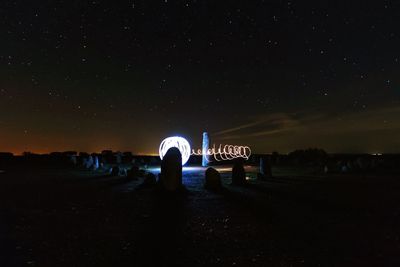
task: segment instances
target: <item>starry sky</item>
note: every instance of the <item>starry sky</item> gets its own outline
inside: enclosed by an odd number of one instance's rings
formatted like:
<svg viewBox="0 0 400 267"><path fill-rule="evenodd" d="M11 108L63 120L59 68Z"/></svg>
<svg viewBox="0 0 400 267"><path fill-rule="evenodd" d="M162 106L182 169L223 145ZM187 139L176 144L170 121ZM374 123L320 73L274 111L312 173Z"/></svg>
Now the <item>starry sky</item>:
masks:
<svg viewBox="0 0 400 267"><path fill-rule="evenodd" d="M45 0L41 1L1 0L0 6L0 151L22 152L27 151L40 153L69 150L96 152L109 149L145 154L156 153L161 140L167 136L180 135L186 137L194 147L200 146L202 131L208 131L214 143L250 145L255 153L284 152L302 148L319 147L331 152L366 152L371 153L400 152L400 3L396 1L203 1L198 0L122 1Z"/></svg>

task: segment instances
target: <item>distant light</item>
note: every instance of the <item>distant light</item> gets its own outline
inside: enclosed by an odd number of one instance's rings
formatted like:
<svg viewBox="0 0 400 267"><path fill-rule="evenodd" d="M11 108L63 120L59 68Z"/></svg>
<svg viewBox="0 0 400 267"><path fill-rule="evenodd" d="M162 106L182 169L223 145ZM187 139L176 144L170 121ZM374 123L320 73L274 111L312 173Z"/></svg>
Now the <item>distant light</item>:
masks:
<svg viewBox="0 0 400 267"><path fill-rule="evenodd" d="M175 137L169 137L163 140L160 145L159 150L159 155L161 159L162 160L165 155L170 148L174 147L178 148L182 156L182 165L185 165L189 159L191 154L191 148L189 143L185 138L177 136L173 136Z"/></svg>

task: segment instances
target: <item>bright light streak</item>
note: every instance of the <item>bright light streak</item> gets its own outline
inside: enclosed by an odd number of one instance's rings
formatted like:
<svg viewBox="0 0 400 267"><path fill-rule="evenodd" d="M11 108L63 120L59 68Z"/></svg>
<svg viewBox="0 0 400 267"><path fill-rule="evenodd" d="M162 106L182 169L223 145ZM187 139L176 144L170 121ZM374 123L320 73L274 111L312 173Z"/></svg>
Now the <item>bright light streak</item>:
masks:
<svg viewBox="0 0 400 267"><path fill-rule="evenodd" d="M243 158L247 160L248 160L251 155L251 151L250 147L246 146L230 145L224 145L223 147L221 143L217 149L215 143L212 148L208 149L207 151L203 151L199 149L197 151L193 150L192 151L192 155L203 156L201 155L213 156L216 161L221 161L232 160L236 158Z"/></svg>
<svg viewBox="0 0 400 267"><path fill-rule="evenodd" d="M175 137L169 137L163 140L160 145L159 149L159 153L161 160L162 160L165 155L170 148L174 147L178 148L182 156L182 165L186 164L190 157L191 153L191 148L189 143L185 138L177 136L173 136Z"/></svg>

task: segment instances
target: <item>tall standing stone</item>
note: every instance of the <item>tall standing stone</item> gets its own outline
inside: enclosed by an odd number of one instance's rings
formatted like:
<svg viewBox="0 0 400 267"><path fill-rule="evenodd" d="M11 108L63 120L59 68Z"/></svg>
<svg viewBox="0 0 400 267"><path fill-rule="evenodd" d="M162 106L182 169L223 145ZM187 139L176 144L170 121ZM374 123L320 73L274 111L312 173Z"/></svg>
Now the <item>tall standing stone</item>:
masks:
<svg viewBox="0 0 400 267"><path fill-rule="evenodd" d="M203 133L202 150L202 166L204 167L208 166L208 155L207 155L209 148L209 136L207 132L205 132Z"/></svg>
<svg viewBox="0 0 400 267"><path fill-rule="evenodd" d="M162 188L168 191L175 191L179 190L182 186L182 157L180 152L178 148L173 147L168 150L163 159L161 165L161 170L160 177L159 181Z"/></svg>

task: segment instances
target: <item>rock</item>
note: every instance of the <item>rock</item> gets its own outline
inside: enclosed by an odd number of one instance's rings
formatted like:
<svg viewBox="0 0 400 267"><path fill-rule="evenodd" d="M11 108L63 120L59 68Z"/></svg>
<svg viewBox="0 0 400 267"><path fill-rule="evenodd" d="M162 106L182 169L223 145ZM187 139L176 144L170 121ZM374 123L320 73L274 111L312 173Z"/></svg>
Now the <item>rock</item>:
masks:
<svg viewBox="0 0 400 267"><path fill-rule="evenodd" d="M120 168L120 170L118 176L125 177L127 177L127 169L123 168Z"/></svg>
<svg viewBox="0 0 400 267"><path fill-rule="evenodd" d="M90 155L87 160L86 163L85 167L87 168L85 169L90 169L94 163L93 157Z"/></svg>
<svg viewBox="0 0 400 267"><path fill-rule="evenodd" d="M325 165L324 168L324 172L326 175L329 171L329 169L327 165Z"/></svg>
<svg viewBox="0 0 400 267"><path fill-rule="evenodd" d="M278 152L274 151L273 153L272 151L271 158L271 163L275 165L278 165L280 162L280 156Z"/></svg>
<svg viewBox="0 0 400 267"><path fill-rule="evenodd" d="M86 158L82 158L81 161L82 162L82 166L86 167L87 165L87 159Z"/></svg>
<svg viewBox="0 0 400 267"><path fill-rule="evenodd" d="M103 150L101 154L102 158L102 163L110 164L114 164L115 162L113 152L110 150Z"/></svg>
<svg viewBox="0 0 400 267"><path fill-rule="evenodd" d="M70 161L73 165L77 165L78 162L77 157L76 155L71 155L70 157Z"/></svg>
<svg viewBox="0 0 400 267"><path fill-rule="evenodd" d="M156 177L153 173L150 173L146 174L146 175L144 179L143 184L143 185L148 186L152 186L156 185L157 181L156 182Z"/></svg>
<svg viewBox="0 0 400 267"><path fill-rule="evenodd" d="M116 152L114 156L115 158L115 160L117 164L121 164L122 163L122 159L123 155L121 152Z"/></svg>
<svg viewBox="0 0 400 267"><path fill-rule="evenodd" d="M92 170L95 171L98 169L99 169L99 160L98 156L94 156L93 159L93 161Z"/></svg>
<svg viewBox="0 0 400 267"><path fill-rule="evenodd" d="M272 177L272 173L271 166L269 158L265 157L261 157L260 160L260 173L257 174L257 178L261 180L266 180L264 179L270 178Z"/></svg>
<svg viewBox="0 0 400 267"><path fill-rule="evenodd" d="M348 172L348 168L347 165L343 165L341 168L341 172L343 173L347 173Z"/></svg>
<svg viewBox="0 0 400 267"><path fill-rule="evenodd" d="M111 168L110 175L113 176L118 176L120 172L120 168L117 166L115 166Z"/></svg>
<svg viewBox="0 0 400 267"><path fill-rule="evenodd" d="M133 167L127 171L127 178L134 180L138 180L138 178L140 175L140 171L138 166L134 165L135 166L131 166Z"/></svg>
<svg viewBox="0 0 400 267"><path fill-rule="evenodd" d="M354 169L354 165L352 161L350 160L348 160L347 163L346 168L347 166L347 171L349 171Z"/></svg>
<svg viewBox="0 0 400 267"><path fill-rule="evenodd" d="M204 187L209 190L216 191L218 191L222 189L221 178L221 176L219 172L215 169L211 167L210 167L206 170L205 175L205 182Z"/></svg>
<svg viewBox="0 0 400 267"><path fill-rule="evenodd" d="M232 169L232 184L235 185L245 185L246 183L246 174L243 166L243 162L240 160L236 160Z"/></svg>
<svg viewBox="0 0 400 267"><path fill-rule="evenodd" d="M161 170L159 182L161 187L167 191L176 191L182 188L182 157L180 152L178 148L173 147L168 150L163 159L161 165Z"/></svg>
<svg viewBox="0 0 400 267"><path fill-rule="evenodd" d="M365 157L358 157L355 162L357 166L360 170L364 171L370 168L371 164L371 160L369 158Z"/></svg>

